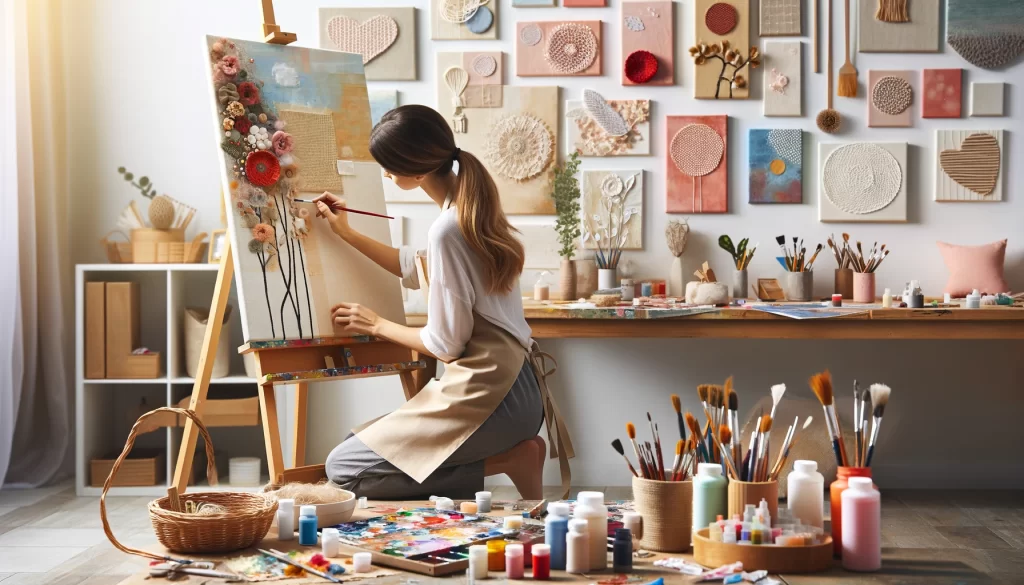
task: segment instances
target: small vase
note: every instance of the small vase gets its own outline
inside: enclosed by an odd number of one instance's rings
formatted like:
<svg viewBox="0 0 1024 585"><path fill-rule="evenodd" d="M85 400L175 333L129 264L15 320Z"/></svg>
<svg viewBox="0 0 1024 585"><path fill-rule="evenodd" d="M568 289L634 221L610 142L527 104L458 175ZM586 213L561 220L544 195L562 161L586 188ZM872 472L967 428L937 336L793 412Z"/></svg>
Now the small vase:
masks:
<svg viewBox="0 0 1024 585"><path fill-rule="evenodd" d="M561 259L559 278L560 293L562 300L576 300L576 268L575 261L568 259Z"/></svg>
<svg viewBox="0 0 1024 585"><path fill-rule="evenodd" d="M613 289L618 287L617 278L617 269L613 268L609 269L602 269L604 268L598 270L598 289L601 290Z"/></svg>
<svg viewBox="0 0 1024 585"><path fill-rule="evenodd" d="M731 296L735 299L747 299L746 292L748 285L748 272L744 269L742 270L735 270L733 274Z"/></svg>
<svg viewBox="0 0 1024 585"><path fill-rule="evenodd" d="M685 282L684 277L683 264L680 256L676 256L673 260L668 281L668 296L675 297L684 297L685 293Z"/></svg>
<svg viewBox="0 0 1024 585"><path fill-rule="evenodd" d="M585 298L590 296L597 288L597 266L593 258L581 258L575 260L576 268L576 294L575 298Z"/></svg>
<svg viewBox="0 0 1024 585"><path fill-rule="evenodd" d="M783 285L787 301L810 301L813 293L813 271L805 271L801 272L785 272L783 276Z"/></svg>
<svg viewBox="0 0 1024 585"><path fill-rule="evenodd" d="M854 286L853 284L854 274L851 268L839 269L835 269L834 284L834 293L842 295L843 299L848 300L853 299L853 292Z"/></svg>
<svg viewBox="0 0 1024 585"><path fill-rule="evenodd" d="M875 273L871 272L854 273L853 278L853 301L859 303L873 303L875 300L875 286L876 284Z"/></svg>

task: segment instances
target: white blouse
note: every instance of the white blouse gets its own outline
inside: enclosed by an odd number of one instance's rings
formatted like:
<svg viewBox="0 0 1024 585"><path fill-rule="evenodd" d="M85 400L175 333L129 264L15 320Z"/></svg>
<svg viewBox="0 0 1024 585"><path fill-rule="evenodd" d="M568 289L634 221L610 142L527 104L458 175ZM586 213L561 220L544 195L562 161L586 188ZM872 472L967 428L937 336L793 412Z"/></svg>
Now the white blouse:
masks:
<svg viewBox="0 0 1024 585"><path fill-rule="evenodd" d="M420 332L424 346L434 355L447 363L461 356L472 334L474 323L474 312L511 334L526 348L530 347L531 330L525 319L518 277L508 293L488 293L481 263L459 229L456 208L447 206L429 229L426 255L430 283L426 326ZM415 261L417 253L407 245L400 249L402 284L408 289L419 289L419 284Z"/></svg>

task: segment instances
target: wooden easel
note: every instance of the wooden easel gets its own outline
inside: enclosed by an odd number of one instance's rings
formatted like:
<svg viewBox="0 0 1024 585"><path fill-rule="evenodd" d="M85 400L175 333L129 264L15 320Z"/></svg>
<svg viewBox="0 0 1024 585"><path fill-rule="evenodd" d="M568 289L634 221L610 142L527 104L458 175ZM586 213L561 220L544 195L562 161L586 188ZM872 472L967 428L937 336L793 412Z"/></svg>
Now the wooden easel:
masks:
<svg viewBox="0 0 1024 585"><path fill-rule="evenodd" d="M400 376L406 400L412 398L431 378L424 372L427 362L410 349L371 336L358 336L350 338L320 338L289 341L256 341L247 343L238 351L253 354L258 373L259 401L271 483L318 481L325 477L324 465L304 466L308 404L308 383L393 375ZM228 237L220 263L210 313L188 409L201 418L208 391L234 270L232 246ZM275 394L275 385L296 385L292 470L284 468ZM186 491L198 435L198 427L187 417L169 495L173 499ZM262 0L264 41L268 43L286 45L296 41L297 35L281 31L274 18L272 0Z"/></svg>

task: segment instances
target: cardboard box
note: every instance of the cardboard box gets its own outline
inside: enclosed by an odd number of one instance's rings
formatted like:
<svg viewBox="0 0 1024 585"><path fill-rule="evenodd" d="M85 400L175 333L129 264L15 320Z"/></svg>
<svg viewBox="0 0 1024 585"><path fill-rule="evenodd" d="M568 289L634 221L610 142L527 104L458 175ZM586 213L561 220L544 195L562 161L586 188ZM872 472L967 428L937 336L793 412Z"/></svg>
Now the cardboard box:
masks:
<svg viewBox="0 0 1024 585"><path fill-rule="evenodd" d="M85 379L104 379L106 374L106 333L105 282L87 282L85 292L85 317L84 327Z"/></svg>

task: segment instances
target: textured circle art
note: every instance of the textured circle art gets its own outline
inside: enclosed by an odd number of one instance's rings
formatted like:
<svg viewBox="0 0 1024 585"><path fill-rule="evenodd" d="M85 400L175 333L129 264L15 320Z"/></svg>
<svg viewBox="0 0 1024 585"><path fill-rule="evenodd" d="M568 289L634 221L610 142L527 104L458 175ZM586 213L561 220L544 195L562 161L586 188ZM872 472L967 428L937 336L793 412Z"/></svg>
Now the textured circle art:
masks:
<svg viewBox="0 0 1024 585"><path fill-rule="evenodd" d="M738 13L735 7L729 4L720 2L709 7L705 14L705 25L711 32L717 35L725 35L732 31L736 26L738 22Z"/></svg>
<svg viewBox="0 0 1024 585"><path fill-rule="evenodd" d="M596 58L598 50L597 40L591 28L585 25L574 23L565 23L554 28L549 36L545 52L545 57L552 68L556 71L563 74L574 74L582 72L589 68Z"/></svg>
<svg viewBox="0 0 1024 585"><path fill-rule="evenodd" d="M624 73L627 79L634 83L641 84L648 82L655 76L658 70L658 62L656 57L648 51L642 50L631 53L627 58L624 65Z"/></svg>
<svg viewBox="0 0 1024 585"><path fill-rule="evenodd" d="M645 30L644 22L639 17L635 16L628 16L624 18L624 24L626 28L630 30L635 32L639 32Z"/></svg>
<svg viewBox="0 0 1024 585"><path fill-rule="evenodd" d="M681 172L692 177L700 177L711 173L719 166L724 152L724 143L721 137L710 127L704 124L690 124L679 130L672 139L670 146L670 153L674 164Z"/></svg>
<svg viewBox="0 0 1024 585"><path fill-rule="evenodd" d="M486 148L486 154L491 163L493 170L505 178L516 181L525 181L537 176L545 170L552 160L553 148L551 133L542 121L528 114L510 114L495 122L488 133L489 139Z"/></svg>
<svg viewBox="0 0 1024 585"><path fill-rule="evenodd" d="M459 24L465 22L473 16L482 4L479 0L443 0L440 10L440 15L443 20L453 23Z"/></svg>
<svg viewBox="0 0 1024 585"><path fill-rule="evenodd" d="M483 77L489 77L495 73L497 69L497 63L494 57L490 55L483 55L483 54L475 57L472 62L472 67L474 72Z"/></svg>
<svg viewBox="0 0 1024 585"><path fill-rule="evenodd" d="M539 44L543 37L543 33L540 27L535 24L526 24L520 31L519 37L521 42L526 45L531 46Z"/></svg>
<svg viewBox="0 0 1024 585"><path fill-rule="evenodd" d="M899 193L902 185L902 169L893 155L878 145L861 143L842 146L831 153L823 165L822 182L825 194L831 203L843 212L859 215L872 213L883 209L895 200Z"/></svg>
<svg viewBox="0 0 1024 585"><path fill-rule="evenodd" d="M769 168L771 172L775 175L782 175L786 170L786 163L780 159L776 159L770 162Z"/></svg>
<svg viewBox="0 0 1024 585"><path fill-rule="evenodd" d="M990 69L1002 67L1016 61L1024 52L1024 35L1021 30L1024 25L1024 3L1017 0L946 0L947 14L946 38L949 45L965 60L979 67Z"/></svg>
<svg viewBox="0 0 1024 585"><path fill-rule="evenodd" d="M872 89L872 105L881 112L890 115L899 115L908 109L912 103L913 93L911 85L904 79L893 76L885 76L878 80Z"/></svg>
<svg viewBox="0 0 1024 585"><path fill-rule="evenodd" d="M775 129L768 132L767 140L769 144L778 156L793 163L798 164L802 162L802 131L797 129Z"/></svg>
<svg viewBox="0 0 1024 585"><path fill-rule="evenodd" d="M466 29L475 34L482 34L488 31L494 23L494 17L493 12L485 6L480 6L473 15L468 18L465 23Z"/></svg>

